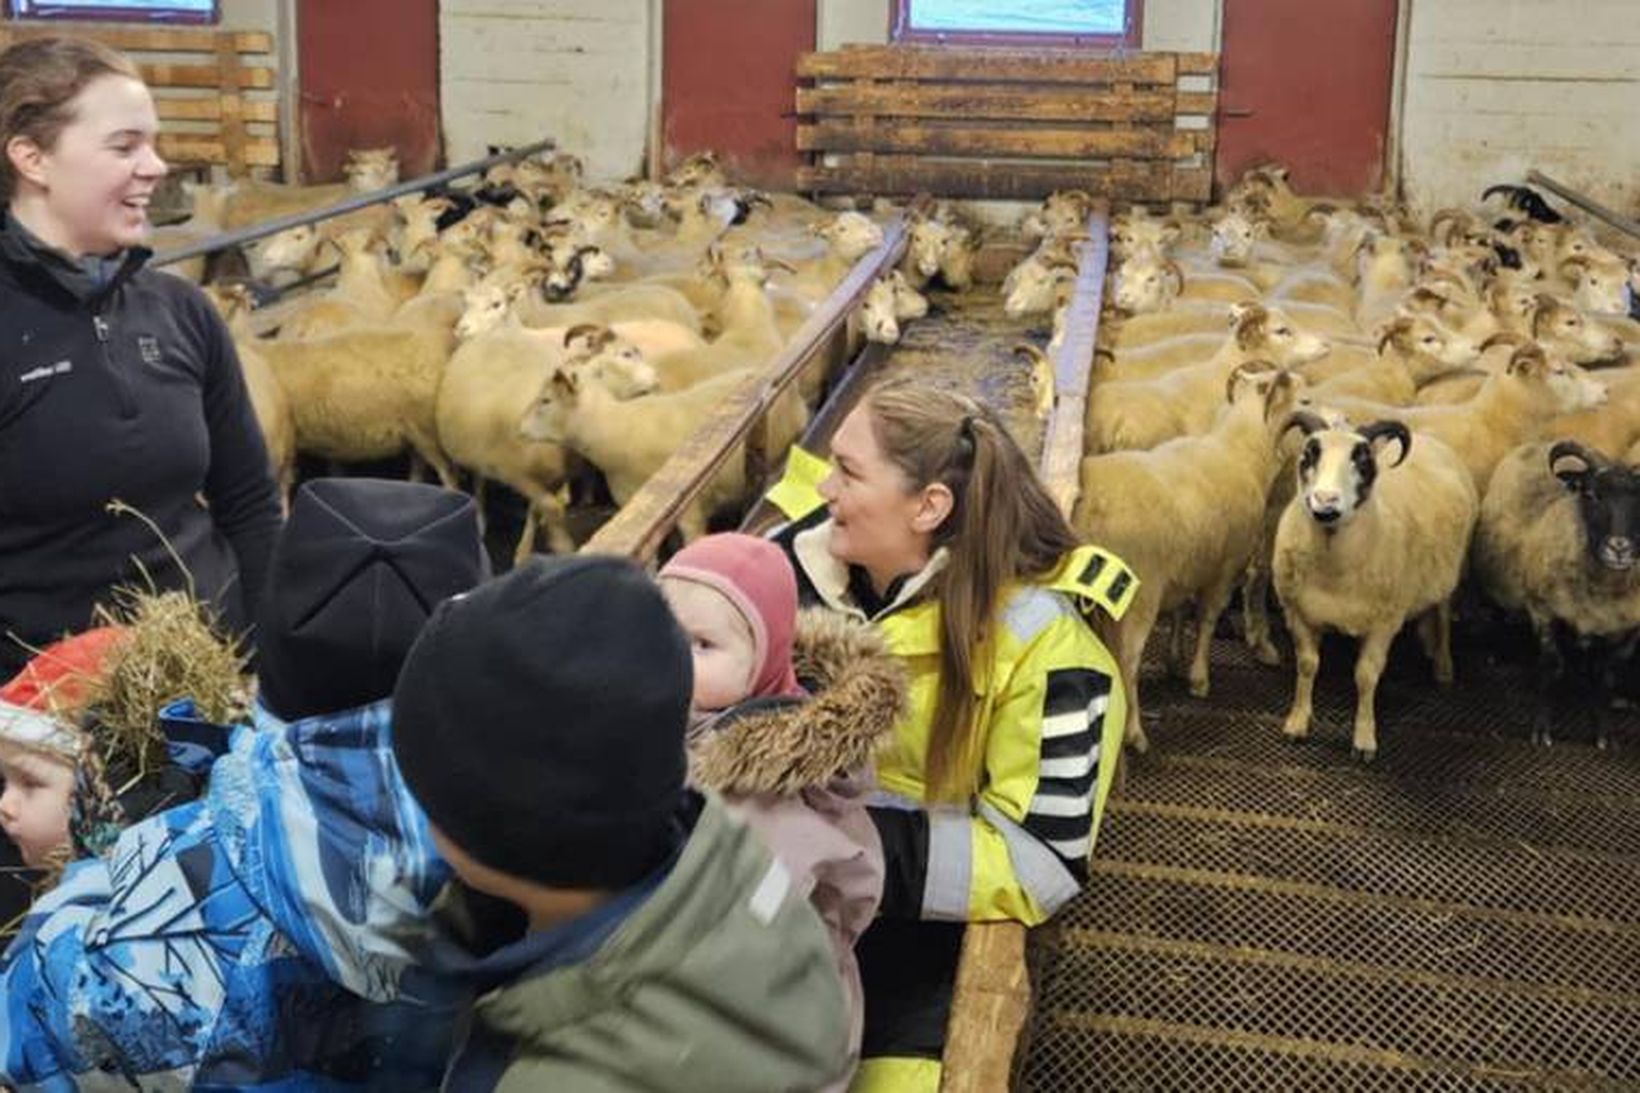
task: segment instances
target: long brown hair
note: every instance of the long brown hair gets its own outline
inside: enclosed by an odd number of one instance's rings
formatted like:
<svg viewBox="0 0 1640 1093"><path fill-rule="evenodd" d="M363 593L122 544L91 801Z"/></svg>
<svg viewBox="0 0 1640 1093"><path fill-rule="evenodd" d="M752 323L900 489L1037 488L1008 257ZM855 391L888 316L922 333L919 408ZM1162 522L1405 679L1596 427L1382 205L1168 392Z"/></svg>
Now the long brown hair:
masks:
<svg viewBox="0 0 1640 1093"><path fill-rule="evenodd" d="M914 491L938 482L950 489L954 508L935 532L932 543L948 550L948 562L937 581L941 615L940 675L924 770L930 800L963 799L975 789L981 733L975 725L975 660L995 655L991 632L1000 591L1011 581L1050 573L1078 542L1074 532L995 412L966 396L907 379L886 381L867 394L865 402L875 439L887 458L904 473Z"/></svg>
<svg viewBox="0 0 1640 1093"><path fill-rule="evenodd" d="M75 119L70 103L91 83L104 75L118 75L141 81L139 71L127 57L96 41L66 36L47 36L20 41L0 53L0 201L11 201L18 178L5 149L12 139L25 136L42 149L51 150L64 128Z"/></svg>

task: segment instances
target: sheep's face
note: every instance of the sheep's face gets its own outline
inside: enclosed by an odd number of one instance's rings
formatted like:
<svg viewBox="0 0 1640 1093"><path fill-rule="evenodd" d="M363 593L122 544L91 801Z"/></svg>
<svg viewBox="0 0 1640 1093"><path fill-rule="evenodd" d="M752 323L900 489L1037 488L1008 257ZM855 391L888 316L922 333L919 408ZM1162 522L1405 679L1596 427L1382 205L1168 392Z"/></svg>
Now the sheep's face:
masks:
<svg viewBox="0 0 1640 1093"><path fill-rule="evenodd" d="M878 278L868 291L859 311L861 325L867 340L875 343L893 345L900 339L900 329L895 310L895 296L893 286L886 278Z"/></svg>
<svg viewBox="0 0 1640 1093"><path fill-rule="evenodd" d="M1255 222L1245 211L1231 210L1215 221L1212 227L1209 250L1213 258L1221 267L1244 267L1251 259L1263 222Z"/></svg>
<svg viewBox="0 0 1640 1093"><path fill-rule="evenodd" d="M1028 315L1044 313L1052 310L1055 302L1055 287L1062 281L1074 278L1076 271L1070 268L1042 263L1033 257L1027 259L1010 272L1010 282L1004 300L1004 312L1010 318L1018 319Z"/></svg>
<svg viewBox="0 0 1640 1093"><path fill-rule="evenodd" d="M666 215L665 206L666 191L660 184L651 180L639 180L627 184L623 189L621 195L626 207L629 220L639 227L652 227L660 223Z"/></svg>
<svg viewBox="0 0 1640 1093"><path fill-rule="evenodd" d="M1118 267L1115 281L1114 302L1117 308L1130 314L1139 314L1166 310L1183 290L1183 273L1176 264L1162 260L1158 252L1146 250L1130 257Z"/></svg>
<svg viewBox="0 0 1640 1093"><path fill-rule="evenodd" d="M1405 240L1395 236L1371 234L1363 240L1359 255L1359 276L1362 281L1385 282L1410 281L1413 273L1410 249Z"/></svg>
<svg viewBox="0 0 1640 1093"><path fill-rule="evenodd" d="M1556 409L1563 414L1577 413L1597 408L1605 404L1608 398L1608 389L1604 383L1591 376L1582 368L1576 364L1550 359L1544 375L1544 384Z"/></svg>
<svg viewBox="0 0 1640 1093"><path fill-rule="evenodd" d="M1325 337L1300 329L1281 309L1239 304L1233 306L1230 313L1233 332L1240 347L1248 356L1264 360L1280 368L1292 368L1318 360L1331 351L1332 345Z"/></svg>
<svg viewBox="0 0 1640 1093"><path fill-rule="evenodd" d="M253 270L259 277L285 271L298 272L304 270L315 256L319 243L319 233L313 225L302 225L278 233L261 242L253 251L251 262Z"/></svg>
<svg viewBox="0 0 1640 1093"><path fill-rule="evenodd" d="M596 348L573 360L573 366L578 376L599 383L618 399L626 400L654 392L659 387L659 378L653 366L647 362L639 348L625 338L616 335L606 339Z"/></svg>
<svg viewBox="0 0 1640 1093"><path fill-rule="evenodd" d="M1575 495L1587 553L1592 562L1606 570L1623 573L1631 572L1640 556L1640 467L1623 465L1581 448L1557 444L1551 451L1550 467L1567 489Z"/></svg>
<svg viewBox="0 0 1640 1093"><path fill-rule="evenodd" d="M1157 220L1142 212L1134 212L1119 219L1112 228L1110 239L1110 249L1113 257L1125 259L1148 250L1160 252L1177 239L1179 232L1178 225L1165 220Z"/></svg>
<svg viewBox="0 0 1640 1093"><path fill-rule="evenodd" d="M1533 311L1531 322L1531 333L1546 349L1579 365L1615 359L1623 353L1623 342L1616 333L1589 321L1578 309L1548 298Z"/></svg>
<svg viewBox="0 0 1640 1093"><path fill-rule="evenodd" d="M1621 263L1580 260L1573 260L1562 265L1562 274L1575 283L1573 301L1578 307L1586 311L1601 313L1627 313L1629 303L1627 287L1628 271Z"/></svg>
<svg viewBox="0 0 1640 1093"><path fill-rule="evenodd" d="M506 288L495 285L480 285L468 289L464 295L465 309L455 328L457 338L463 340L474 338L498 326L506 316L511 306L512 295Z"/></svg>
<svg viewBox="0 0 1640 1093"><path fill-rule="evenodd" d="M883 234L880 226L862 213L847 210L829 222L814 229L816 234L827 242L832 253L847 262L854 262L883 243Z"/></svg>
<svg viewBox="0 0 1640 1093"><path fill-rule="evenodd" d="M343 169L351 190L365 192L390 186L399 180L399 164L396 152L392 147L350 151Z"/></svg>
<svg viewBox="0 0 1640 1093"><path fill-rule="evenodd" d="M1312 521L1327 529L1343 527L1368 503L1380 471L1400 464L1410 449L1410 435L1400 423L1380 422L1358 431L1337 427L1324 427L1321 419L1299 414L1313 424L1304 424L1307 435L1297 461L1297 502ZM1394 463L1381 469L1380 462L1387 448L1400 447Z"/></svg>
<svg viewBox="0 0 1640 1093"><path fill-rule="evenodd" d="M924 318L930 309L928 299L910 284L899 270L892 270L885 278L891 287L894 301L894 312L897 320L904 321Z"/></svg>
<svg viewBox="0 0 1640 1093"><path fill-rule="evenodd" d="M1479 358L1480 346L1473 338L1454 332L1429 317L1418 315L1398 318L1380 344L1391 343L1405 356L1420 358L1427 363L1435 365L1439 373L1466 367Z"/></svg>
<svg viewBox="0 0 1640 1093"><path fill-rule="evenodd" d="M918 222L912 227L906 253L906 264L910 271L925 282L939 273L941 258L949 232L948 226L931 219L926 219Z"/></svg>

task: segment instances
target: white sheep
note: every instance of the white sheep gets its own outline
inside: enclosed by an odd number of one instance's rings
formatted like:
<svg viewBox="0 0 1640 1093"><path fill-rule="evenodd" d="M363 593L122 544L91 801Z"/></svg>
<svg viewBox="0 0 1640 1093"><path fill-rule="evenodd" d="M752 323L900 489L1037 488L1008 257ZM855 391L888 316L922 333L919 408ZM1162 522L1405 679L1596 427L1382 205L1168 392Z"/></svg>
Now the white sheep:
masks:
<svg viewBox="0 0 1640 1093"><path fill-rule="evenodd" d="M1306 434L1297 469L1297 493L1279 520L1271 563L1274 585L1295 644L1297 675L1294 700L1282 729L1289 738L1302 739L1310 732L1314 683L1320 660L1320 640L1323 630L1336 630L1362 639L1355 669L1357 701L1353 735L1354 756L1369 762L1377 753L1376 688L1392 641L1409 617L1427 615L1419 630L1434 663L1437 681L1452 681L1449 599L1460 577L1479 506L1473 479L1455 452L1431 437L1415 438L1400 422L1379 421L1356 430L1330 427L1316 415L1300 411L1291 422ZM1381 466L1386 448L1399 448L1397 462Z"/></svg>
<svg viewBox="0 0 1640 1093"><path fill-rule="evenodd" d="M1081 490L1072 521L1079 534L1119 552L1140 579L1140 589L1123 622L1116 651L1129 699L1126 741L1140 750L1146 745L1139 713L1139 664L1148 638L1161 613L1172 612L1194 600L1198 627L1196 646L1189 670L1190 693L1205 698L1209 688L1208 648L1215 625L1259 540L1266 492L1277 467L1275 441L1302 386L1287 372L1260 372L1257 365L1245 365L1228 379L1228 405L1206 435L1178 438L1148 451L1126 451L1086 457L1080 462Z"/></svg>
<svg viewBox="0 0 1640 1093"><path fill-rule="evenodd" d="M1230 330L1216 353L1200 363L1148 379L1099 381L1092 388L1086 413L1084 444L1086 454L1150 448L1175 437L1201 433L1209 428L1223 400L1226 380L1249 359L1268 360L1274 367L1292 367L1321 358L1330 348L1326 340L1298 329L1281 313L1250 303L1230 309Z"/></svg>
<svg viewBox="0 0 1640 1093"><path fill-rule="evenodd" d="M616 503L625 505L683 442L699 428L740 387L759 373L754 368L727 372L682 391L654 394L623 401L597 379L560 369L552 372L527 413L515 425L520 434L530 442L573 450L602 470ZM744 500L747 490L743 444L737 444L701 495L680 517L678 527L686 543L704 534L710 514L724 506ZM771 451L783 451L792 444L806 423L806 412L795 390L789 389L775 403L768 420L768 442Z"/></svg>
<svg viewBox="0 0 1640 1093"><path fill-rule="evenodd" d="M1626 465L1572 441L1523 445L1508 455L1498 467L1481 508L1474 549L1475 570L1486 592L1503 607L1526 613L1539 640L1544 686L1552 684L1564 668L1554 630L1562 627L1580 640L1605 639L1603 690L1607 691L1622 653L1614 657L1611 643L1633 645L1640 628L1640 472L1631 452ZM1594 694L1598 745L1605 746L1603 708L1608 695ZM1549 721L1545 705L1540 705L1533 735L1547 744Z"/></svg>

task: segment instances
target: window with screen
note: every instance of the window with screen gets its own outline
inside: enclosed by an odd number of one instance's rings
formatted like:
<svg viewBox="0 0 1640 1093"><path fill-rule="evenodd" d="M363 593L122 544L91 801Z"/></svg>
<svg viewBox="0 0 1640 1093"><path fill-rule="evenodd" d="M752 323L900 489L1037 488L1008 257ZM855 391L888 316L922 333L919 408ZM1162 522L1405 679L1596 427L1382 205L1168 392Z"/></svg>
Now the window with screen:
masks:
<svg viewBox="0 0 1640 1093"><path fill-rule="evenodd" d="M1000 44L1073 44L1138 46L1140 0L898 0L893 37L898 40L994 42Z"/></svg>
<svg viewBox="0 0 1640 1093"><path fill-rule="evenodd" d="M137 21L183 23L214 23L218 18L218 0L6 0L8 14L14 18Z"/></svg>

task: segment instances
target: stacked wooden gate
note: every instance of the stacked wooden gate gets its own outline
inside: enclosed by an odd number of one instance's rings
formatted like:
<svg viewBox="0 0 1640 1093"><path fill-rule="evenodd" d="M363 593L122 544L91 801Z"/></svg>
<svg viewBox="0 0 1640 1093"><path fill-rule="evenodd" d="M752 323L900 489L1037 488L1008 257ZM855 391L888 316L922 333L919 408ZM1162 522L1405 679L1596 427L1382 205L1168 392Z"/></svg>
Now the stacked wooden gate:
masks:
<svg viewBox="0 0 1640 1093"><path fill-rule="evenodd" d="M856 45L800 57L797 73L798 148L811 156L812 164L799 172L800 188L816 192L899 195L925 191L939 196L1036 200L1057 189L1082 189L1099 196L1148 201L1206 201L1211 191L1217 56L1209 53L1141 53L1112 57L1071 50Z"/></svg>
<svg viewBox="0 0 1640 1093"><path fill-rule="evenodd" d="M181 166L223 166L231 177L243 177L251 167L277 167L280 161L277 133L276 73L270 62L275 43L270 33L199 28L161 28L75 23L0 23L0 49L22 38L64 34L92 38L132 56L153 93L163 130L157 148L164 159ZM267 58L263 63L247 63L246 58Z"/></svg>

